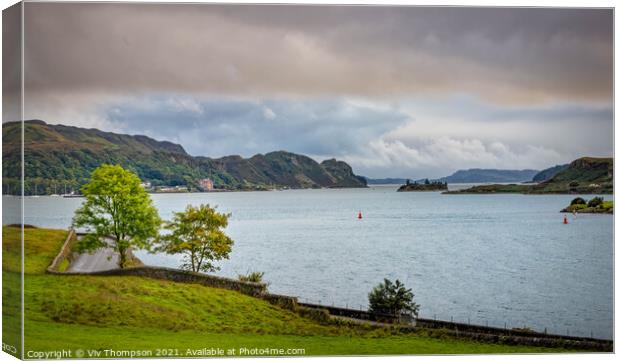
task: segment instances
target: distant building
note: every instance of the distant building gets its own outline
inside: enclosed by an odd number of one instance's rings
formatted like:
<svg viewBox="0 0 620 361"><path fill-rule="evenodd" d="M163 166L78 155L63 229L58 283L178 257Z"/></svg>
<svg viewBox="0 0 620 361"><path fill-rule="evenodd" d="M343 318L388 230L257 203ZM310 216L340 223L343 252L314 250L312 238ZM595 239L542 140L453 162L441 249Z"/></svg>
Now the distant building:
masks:
<svg viewBox="0 0 620 361"><path fill-rule="evenodd" d="M199 185L203 190L204 191L212 191L214 188L214 184L212 180L207 178L206 179L202 179L199 181Z"/></svg>
<svg viewBox="0 0 620 361"><path fill-rule="evenodd" d="M146 189L152 188L151 187L151 182L145 181L147 182L142 182L141 184L141 188L142 187Z"/></svg>
<svg viewBox="0 0 620 361"><path fill-rule="evenodd" d="M160 187L155 191L159 192L164 193L183 193L188 191L188 188L185 186L162 186L164 187Z"/></svg>

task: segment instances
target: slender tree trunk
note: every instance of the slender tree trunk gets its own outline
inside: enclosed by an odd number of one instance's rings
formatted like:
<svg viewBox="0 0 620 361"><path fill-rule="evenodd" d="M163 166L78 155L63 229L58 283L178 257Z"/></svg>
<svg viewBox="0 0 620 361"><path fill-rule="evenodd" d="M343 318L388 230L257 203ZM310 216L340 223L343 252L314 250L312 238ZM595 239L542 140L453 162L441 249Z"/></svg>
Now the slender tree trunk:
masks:
<svg viewBox="0 0 620 361"><path fill-rule="evenodd" d="M122 241L123 237L118 237L117 235L117 246L119 254L119 266L121 269L125 268L127 260L127 254L126 256L127 250L127 246L126 248L123 244L122 246Z"/></svg>
<svg viewBox="0 0 620 361"><path fill-rule="evenodd" d="M121 269L125 268L127 260L126 251L127 251L126 248L119 248L119 266Z"/></svg>

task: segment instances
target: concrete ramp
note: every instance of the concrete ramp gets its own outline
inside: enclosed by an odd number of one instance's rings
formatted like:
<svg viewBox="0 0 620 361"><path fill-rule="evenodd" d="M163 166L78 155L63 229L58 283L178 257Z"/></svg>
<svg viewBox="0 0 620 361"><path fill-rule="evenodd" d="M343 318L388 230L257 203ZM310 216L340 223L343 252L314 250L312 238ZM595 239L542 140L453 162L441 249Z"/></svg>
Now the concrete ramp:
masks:
<svg viewBox="0 0 620 361"><path fill-rule="evenodd" d="M118 254L111 248L102 248L90 253L87 252L83 253L75 253L74 256L75 257L66 271L68 273L73 273L90 272L110 270L119 268L118 264L119 258ZM111 245L114 240L107 238L106 242ZM78 235L77 240L81 240L83 236Z"/></svg>

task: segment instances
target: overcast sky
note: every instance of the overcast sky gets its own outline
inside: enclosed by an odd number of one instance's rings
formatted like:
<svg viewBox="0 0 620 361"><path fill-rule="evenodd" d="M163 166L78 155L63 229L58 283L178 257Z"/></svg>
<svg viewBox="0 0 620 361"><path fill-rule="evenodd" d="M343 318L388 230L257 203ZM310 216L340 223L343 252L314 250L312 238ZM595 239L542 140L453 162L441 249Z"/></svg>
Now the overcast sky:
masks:
<svg viewBox="0 0 620 361"><path fill-rule="evenodd" d="M133 134L143 134L180 143L190 154L216 157L233 154L248 156L280 149L306 154L318 160L334 157L350 162L356 173L374 177L403 176L415 178L444 176L460 168L544 168L583 156L611 156L613 149L612 75L613 55L611 9L499 9L463 8L195 5L26 3L25 20L26 118Z"/></svg>

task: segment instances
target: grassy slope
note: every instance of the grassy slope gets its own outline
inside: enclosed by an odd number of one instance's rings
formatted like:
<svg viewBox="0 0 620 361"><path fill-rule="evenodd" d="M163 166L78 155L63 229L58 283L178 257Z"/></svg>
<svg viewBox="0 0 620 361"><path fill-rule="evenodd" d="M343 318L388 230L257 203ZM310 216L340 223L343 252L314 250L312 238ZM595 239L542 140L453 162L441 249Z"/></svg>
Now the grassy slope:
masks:
<svg viewBox="0 0 620 361"><path fill-rule="evenodd" d="M182 356L187 348L197 349L205 347L235 348L248 347L306 348L306 354L409 354L464 353L547 352L564 350L487 344L449 339L432 338L422 334L407 335L391 334L387 329L374 330L368 327L339 325L323 325L272 305L264 301L231 291L194 285L131 277L59 276L43 274L44 270L65 238L65 231L34 229L27 229L25 246L27 255L25 286L26 312L25 322L26 350L83 349L128 349L153 350L159 348L179 348ZM18 228L3 227L3 251L6 258L17 254L19 247ZM5 264L4 280L17 276L15 265ZM16 314L4 308L4 322L16 322ZM9 287L18 285L11 282L3 282L3 293L12 292Z"/></svg>

